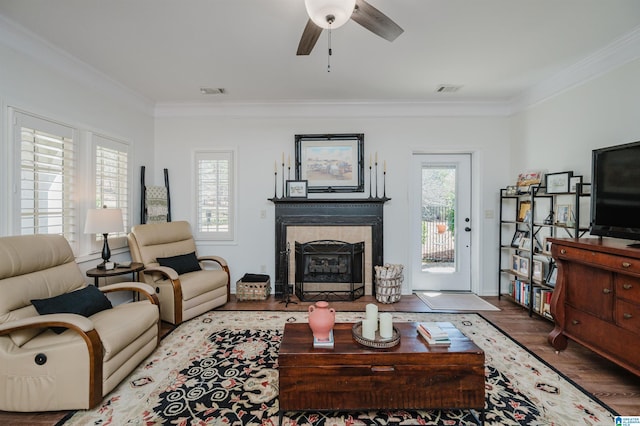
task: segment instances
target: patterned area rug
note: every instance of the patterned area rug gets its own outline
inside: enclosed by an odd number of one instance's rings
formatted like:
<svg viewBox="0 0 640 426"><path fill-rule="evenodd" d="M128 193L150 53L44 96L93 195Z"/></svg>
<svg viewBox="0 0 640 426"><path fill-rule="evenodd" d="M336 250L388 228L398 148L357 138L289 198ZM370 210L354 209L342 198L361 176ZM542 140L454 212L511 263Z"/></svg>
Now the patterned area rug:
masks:
<svg viewBox="0 0 640 426"><path fill-rule="evenodd" d="M93 410L77 412L60 424L72 425L278 425L278 349L285 322L307 322L307 313L277 312L219 312L213 311L184 323L162 341L159 348ZM520 346L477 314L409 313L394 313L394 321L447 321L452 323L486 352L486 424L491 425L613 425L613 412ZM471 412L458 410L414 411L396 410L340 413L286 413L283 425L460 425L477 424ZM352 322L363 319L364 313L338 312L337 322Z"/></svg>

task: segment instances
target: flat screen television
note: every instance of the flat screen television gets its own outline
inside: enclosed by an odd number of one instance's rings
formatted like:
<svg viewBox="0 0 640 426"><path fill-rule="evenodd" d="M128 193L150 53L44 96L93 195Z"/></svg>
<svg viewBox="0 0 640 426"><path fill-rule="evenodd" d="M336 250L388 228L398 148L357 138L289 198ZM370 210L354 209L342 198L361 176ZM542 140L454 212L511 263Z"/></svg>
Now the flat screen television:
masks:
<svg viewBox="0 0 640 426"><path fill-rule="evenodd" d="M640 240L640 141L593 150L592 155L591 233L595 235L633 240Z"/></svg>

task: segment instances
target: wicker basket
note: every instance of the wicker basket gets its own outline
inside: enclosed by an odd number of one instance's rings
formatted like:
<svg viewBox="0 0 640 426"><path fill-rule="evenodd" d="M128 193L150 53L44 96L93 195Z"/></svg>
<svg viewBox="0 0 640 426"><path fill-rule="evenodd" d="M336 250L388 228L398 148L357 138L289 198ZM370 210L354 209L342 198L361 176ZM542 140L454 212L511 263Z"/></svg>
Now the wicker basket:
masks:
<svg viewBox="0 0 640 426"><path fill-rule="evenodd" d="M402 275L392 278L384 278L376 277L376 297L377 301L385 304L394 303L399 301L401 296L401 291L404 277Z"/></svg>
<svg viewBox="0 0 640 426"><path fill-rule="evenodd" d="M244 282L240 279L236 284L236 299L239 301L262 300L266 300L270 294L271 288L270 283L270 279L265 282Z"/></svg>

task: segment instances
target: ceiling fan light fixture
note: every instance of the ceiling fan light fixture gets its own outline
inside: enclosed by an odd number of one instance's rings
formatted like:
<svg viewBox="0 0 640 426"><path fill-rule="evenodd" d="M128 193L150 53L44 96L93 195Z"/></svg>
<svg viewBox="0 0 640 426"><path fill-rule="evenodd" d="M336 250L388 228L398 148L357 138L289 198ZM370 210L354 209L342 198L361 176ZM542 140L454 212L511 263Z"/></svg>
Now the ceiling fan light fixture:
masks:
<svg viewBox="0 0 640 426"><path fill-rule="evenodd" d="M356 0L305 0L305 4L307 12L311 20L318 26L325 29L329 28L334 29L338 28L346 23L350 19L355 7Z"/></svg>

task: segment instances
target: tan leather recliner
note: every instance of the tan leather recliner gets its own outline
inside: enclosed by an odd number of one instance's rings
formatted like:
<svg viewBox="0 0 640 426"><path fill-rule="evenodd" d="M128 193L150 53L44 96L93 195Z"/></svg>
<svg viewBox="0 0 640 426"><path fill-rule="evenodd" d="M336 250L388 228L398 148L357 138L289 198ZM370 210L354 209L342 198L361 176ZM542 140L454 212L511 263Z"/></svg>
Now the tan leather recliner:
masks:
<svg viewBox="0 0 640 426"><path fill-rule="evenodd" d="M230 275L227 262L219 256L197 256L195 240L192 235L190 224L184 220L174 222L135 225L128 236L129 246L133 261L143 263L145 268L141 277L148 284L155 288L160 302L162 320L174 324L178 324L224 304L230 299ZM192 254L194 262L198 263L202 270L193 271L180 274L174 269L168 266L160 266L158 259L165 258ZM216 269L203 269L211 266Z"/></svg>
<svg viewBox="0 0 640 426"><path fill-rule="evenodd" d="M21 412L86 409L94 407L143 360L157 347L159 339L159 310L153 288L141 283L129 282L103 286L99 290L105 293L117 291L138 292L143 300L108 308L87 317L70 313L58 313L39 315L31 300L44 298L48 304L53 296L80 297L86 302L89 291L102 299L107 300L92 287L88 288L84 276L76 263L70 246L64 237L57 235L29 235L29 236L0 237L0 410ZM58 334L51 327L57 327Z"/></svg>

